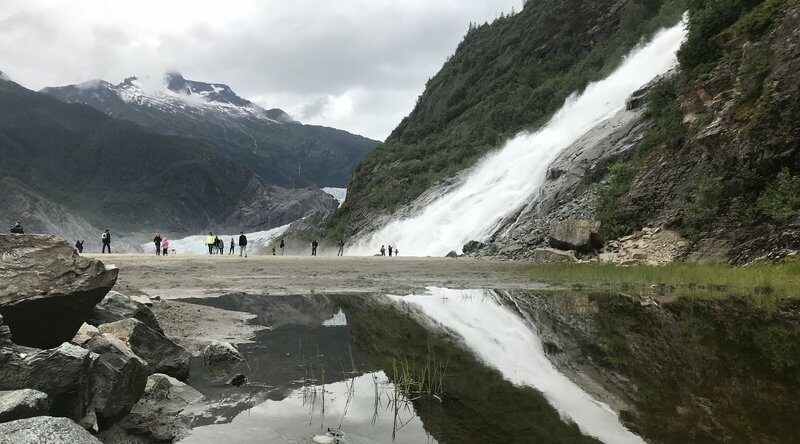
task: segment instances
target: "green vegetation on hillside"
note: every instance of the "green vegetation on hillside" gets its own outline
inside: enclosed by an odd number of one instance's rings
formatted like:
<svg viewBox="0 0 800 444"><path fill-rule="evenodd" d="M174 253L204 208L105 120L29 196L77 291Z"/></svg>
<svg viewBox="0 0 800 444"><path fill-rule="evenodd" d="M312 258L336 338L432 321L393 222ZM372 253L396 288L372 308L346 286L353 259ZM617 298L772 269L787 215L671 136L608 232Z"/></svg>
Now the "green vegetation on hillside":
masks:
<svg viewBox="0 0 800 444"><path fill-rule="evenodd" d="M615 9L616 2L610 0L567 2L544 0L527 3L519 14L501 17L490 24L471 26L464 39L436 76L429 80L412 113L403 120L383 145L366 156L358 166L349 187L348 199L332 222L332 231L338 235L351 223L357 223L374 211L389 211L414 199L435 184L474 164L481 156L521 130L535 128L543 124L563 103L570 94L581 91L589 82L603 78L617 66L623 56L638 42L658 29L676 23L684 10L684 0L629 0L622 9Z"/></svg>

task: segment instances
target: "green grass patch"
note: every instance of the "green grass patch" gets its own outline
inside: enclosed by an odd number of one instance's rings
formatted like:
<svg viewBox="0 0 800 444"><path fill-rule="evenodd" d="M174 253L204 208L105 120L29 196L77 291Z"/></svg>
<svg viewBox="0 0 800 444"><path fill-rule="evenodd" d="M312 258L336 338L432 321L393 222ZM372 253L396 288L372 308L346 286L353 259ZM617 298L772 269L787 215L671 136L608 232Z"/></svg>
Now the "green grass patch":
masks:
<svg viewBox="0 0 800 444"><path fill-rule="evenodd" d="M624 288L634 292L638 290L650 292L653 286L667 287L666 291L680 296L717 294L722 296L733 295L747 296L751 295L785 297L800 297L800 259L776 264L755 264L747 267L737 268L722 263L692 263L676 262L661 266L648 266L644 265L624 266L597 263L583 264L544 264L531 266L529 272L533 280L557 284L569 284L605 287Z"/></svg>

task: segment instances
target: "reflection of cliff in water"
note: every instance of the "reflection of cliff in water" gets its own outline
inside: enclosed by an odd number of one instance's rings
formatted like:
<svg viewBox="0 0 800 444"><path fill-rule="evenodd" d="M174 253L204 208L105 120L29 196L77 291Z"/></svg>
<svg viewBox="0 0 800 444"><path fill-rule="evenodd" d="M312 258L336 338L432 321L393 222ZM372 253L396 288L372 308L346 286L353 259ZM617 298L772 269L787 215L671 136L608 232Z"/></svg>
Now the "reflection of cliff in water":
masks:
<svg viewBox="0 0 800 444"><path fill-rule="evenodd" d="M550 294L516 292L508 295L536 325L553 360L578 379L587 374L634 407L622 415L624 421L648 440L662 443L711 442L754 442L777 443L794 442L800 434L800 399L795 395L800 387L800 302L793 300L758 301L733 297L713 299L680 299L661 303L618 295L574 293Z"/></svg>

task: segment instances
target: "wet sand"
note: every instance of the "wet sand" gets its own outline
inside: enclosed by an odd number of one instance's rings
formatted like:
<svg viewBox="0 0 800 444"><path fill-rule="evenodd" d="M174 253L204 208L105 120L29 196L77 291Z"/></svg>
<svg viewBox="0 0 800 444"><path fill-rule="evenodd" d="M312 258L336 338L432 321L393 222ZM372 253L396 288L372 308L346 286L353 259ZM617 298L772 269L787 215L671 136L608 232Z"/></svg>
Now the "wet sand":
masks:
<svg viewBox="0 0 800 444"><path fill-rule="evenodd" d="M355 257L252 256L245 259L238 256L178 255L163 257L141 254L101 255L88 255L121 269L116 290L126 294L141 292L164 299L211 296L234 292L242 292L264 295L374 293L409 294L430 286L464 289L534 289L543 287L532 281L526 271L527 264L523 262L501 261L463 258Z"/></svg>

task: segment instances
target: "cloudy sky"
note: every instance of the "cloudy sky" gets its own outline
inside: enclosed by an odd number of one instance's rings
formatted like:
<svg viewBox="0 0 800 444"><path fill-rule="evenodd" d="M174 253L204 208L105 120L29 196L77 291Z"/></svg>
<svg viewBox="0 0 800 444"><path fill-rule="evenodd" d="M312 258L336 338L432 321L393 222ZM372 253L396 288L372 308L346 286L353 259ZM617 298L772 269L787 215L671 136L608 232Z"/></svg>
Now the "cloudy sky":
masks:
<svg viewBox="0 0 800 444"><path fill-rule="evenodd" d="M412 108L427 79L435 74L463 36L470 22L482 23L521 6L521 0L221 0L3 0L0 9L0 70L30 89L75 83L100 78L116 83L130 75L157 75L168 70L177 70L189 79L229 84L237 93L266 107L280 107L303 122L329 125L382 140Z"/></svg>

